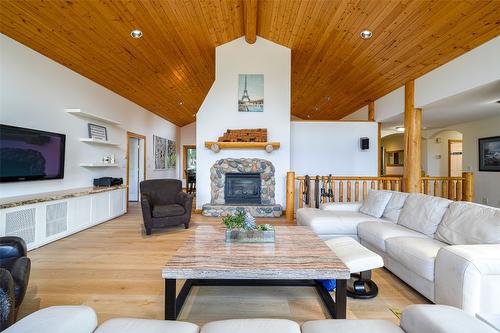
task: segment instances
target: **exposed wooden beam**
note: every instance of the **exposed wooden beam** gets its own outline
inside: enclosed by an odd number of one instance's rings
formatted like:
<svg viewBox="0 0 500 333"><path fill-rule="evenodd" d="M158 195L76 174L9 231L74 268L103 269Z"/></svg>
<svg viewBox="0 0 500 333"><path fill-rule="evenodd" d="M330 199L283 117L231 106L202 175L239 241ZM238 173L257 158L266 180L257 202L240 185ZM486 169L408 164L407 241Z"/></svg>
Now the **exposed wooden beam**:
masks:
<svg viewBox="0 0 500 333"><path fill-rule="evenodd" d="M374 101L369 101L368 108L368 120L371 121L375 121L375 114Z"/></svg>
<svg viewBox="0 0 500 333"><path fill-rule="evenodd" d="M245 39L247 43L251 44L255 43L256 39L257 31L257 20L258 4L258 0L244 0L243 3L244 17L244 21Z"/></svg>
<svg viewBox="0 0 500 333"><path fill-rule="evenodd" d="M420 192L421 162L421 119L422 109L414 109L414 80L405 83L405 99L404 128L405 126L404 141L405 146L404 155L404 191L409 192Z"/></svg>

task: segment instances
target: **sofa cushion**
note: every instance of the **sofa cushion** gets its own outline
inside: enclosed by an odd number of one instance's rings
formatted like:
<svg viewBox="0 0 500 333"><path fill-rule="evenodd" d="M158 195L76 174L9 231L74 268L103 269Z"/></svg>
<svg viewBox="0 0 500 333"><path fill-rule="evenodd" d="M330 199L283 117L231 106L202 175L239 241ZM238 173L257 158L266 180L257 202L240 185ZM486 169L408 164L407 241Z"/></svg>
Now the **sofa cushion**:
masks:
<svg viewBox="0 0 500 333"><path fill-rule="evenodd" d="M357 226L360 222L369 221L376 221L380 222L383 220L355 211L330 211L311 208L302 208L297 210L297 224L300 225L309 226L317 235L326 234L332 234L355 235L357 234Z"/></svg>
<svg viewBox="0 0 500 333"><path fill-rule="evenodd" d="M302 333L350 333L354 332L387 333L405 333L397 325L385 320L333 320L318 320L305 322L302 326Z"/></svg>
<svg viewBox="0 0 500 333"><path fill-rule="evenodd" d="M412 230L397 224L390 223L368 222L358 223L358 237L372 246L376 249L386 252L386 246L385 241L390 238L397 237L417 237L428 238L428 236L418 232Z"/></svg>
<svg viewBox="0 0 500 333"><path fill-rule="evenodd" d="M216 321L205 324L201 329L201 333L275 333L300 333L300 326L294 321L283 319L234 319L232 320L228 320Z"/></svg>
<svg viewBox="0 0 500 333"><path fill-rule="evenodd" d="M443 217L449 205L452 201L442 198L421 194L410 194L407 198L404 205L397 223L401 225L422 233L431 236L436 232L437 228Z"/></svg>
<svg viewBox="0 0 500 333"><path fill-rule="evenodd" d="M463 332L486 333L495 333L497 331L483 322L459 309L450 306L442 305L421 304L417 305L411 305L405 308L401 316L401 328L407 333L419 333L423 332L432 333L454 333Z"/></svg>
<svg viewBox="0 0 500 333"><path fill-rule="evenodd" d="M402 209L407 198L408 197L408 193L393 191L386 191L392 193L392 195L382 215L382 217L392 222L397 223Z"/></svg>
<svg viewBox="0 0 500 333"><path fill-rule="evenodd" d="M198 333L200 328L196 325L191 323L179 321L158 320L148 319L120 318L109 320L103 323L94 333Z"/></svg>
<svg viewBox="0 0 500 333"><path fill-rule="evenodd" d="M165 205L154 205L152 213L153 217L161 218L162 217L168 217L184 215L185 211L184 207L178 204L167 204Z"/></svg>
<svg viewBox="0 0 500 333"><path fill-rule="evenodd" d="M500 244L500 209L467 202L452 202L438 227L435 238L444 242L455 245L478 244Z"/></svg>
<svg viewBox="0 0 500 333"><path fill-rule="evenodd" d="M97 325L97 317L94 310L87 306L51 306L37 311L23 318L2 332L5 333L17 333L21 332L26 333L88 333L93 332Z"/></svg>
<svg viewBox="0 0 500 333"><path fill-rule="evenodd" d="M364 200L362 205L359 210L360 212L377 218L381 217L392 195L392 193L386 191L370 190L367 196Z"/></svg>
<svg viewBox="0 0 500 333"><path fill-rule="evenodd" d="M390 238L385 241L387 251L386 251L389 256L410 270L422 277L430 281L434 281L434 274L435 260L439 250L448 245L446 244L431 238L411 237L396 237L394 238Z"/></svg>

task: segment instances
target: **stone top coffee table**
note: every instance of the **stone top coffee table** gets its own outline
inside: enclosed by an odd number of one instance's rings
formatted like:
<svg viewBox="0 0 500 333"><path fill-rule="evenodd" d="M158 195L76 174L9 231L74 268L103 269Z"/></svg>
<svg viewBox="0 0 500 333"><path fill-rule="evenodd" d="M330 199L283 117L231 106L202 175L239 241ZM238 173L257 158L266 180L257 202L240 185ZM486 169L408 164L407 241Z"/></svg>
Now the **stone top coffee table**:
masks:
<svg viewBox="0 0 500 333"><path fill-rule="evenodd" d="M350 276L349 270L339 258L308 227L296 226L275 226L276 243L225 243L225 229L212 226L202 226L197 228L179 249L162 270L162 275L165 280L165 319L174 320L176 319L192 286L199 285L252 286L275 285L279 286L302 286L315 287L332 318L342 319L346 318L346 283ZM337 279L335 302L330 294L317 279ZM187 280L176 298L176 279Z"/></svg>

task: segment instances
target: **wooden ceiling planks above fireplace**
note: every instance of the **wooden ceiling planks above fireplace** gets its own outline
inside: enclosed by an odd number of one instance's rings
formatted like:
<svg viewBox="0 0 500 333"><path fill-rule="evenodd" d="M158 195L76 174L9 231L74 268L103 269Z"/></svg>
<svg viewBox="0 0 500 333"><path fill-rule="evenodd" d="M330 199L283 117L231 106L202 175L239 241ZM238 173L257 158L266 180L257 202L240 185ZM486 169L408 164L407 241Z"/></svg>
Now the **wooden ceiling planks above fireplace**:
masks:
<svg viewBox="0 0 500 333"><path fill-rule="evenodd" d="M298 1L261 0L258 4L256 28L257 35L292 49L292 113L299 118L330 120L339 119L402 85L407 81L422 75L500 34L500 8L497 1L462 1L458 0L422 1L371 0L353 1L306 0ZM193 122L197 111L215 79L215 47L244 35L243 0L171 1L28 1L2 0L0 4L0 32L18 41L174 123L180 126ZM367 40L360 38L360 32L364 29L372 30L373 37ZM131 30L140 28L143 33L142 39L130 38Z"/></svg>

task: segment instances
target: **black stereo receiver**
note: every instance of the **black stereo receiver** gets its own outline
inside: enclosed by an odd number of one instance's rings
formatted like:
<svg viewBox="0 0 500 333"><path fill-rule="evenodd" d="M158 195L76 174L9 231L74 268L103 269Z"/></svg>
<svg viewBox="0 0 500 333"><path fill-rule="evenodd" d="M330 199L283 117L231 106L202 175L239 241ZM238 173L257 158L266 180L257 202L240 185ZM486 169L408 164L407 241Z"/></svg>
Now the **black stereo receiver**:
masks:
<svg viewBox="0 0 500 333"><path fill-rule="evenodd" d="M94 186L105 187L107 187L121 185L123 184L123 178L103 177L99 178L97 178L93 180L93 182Z"/></svg>

